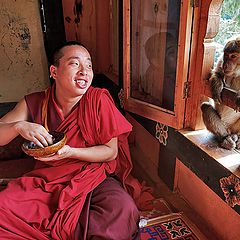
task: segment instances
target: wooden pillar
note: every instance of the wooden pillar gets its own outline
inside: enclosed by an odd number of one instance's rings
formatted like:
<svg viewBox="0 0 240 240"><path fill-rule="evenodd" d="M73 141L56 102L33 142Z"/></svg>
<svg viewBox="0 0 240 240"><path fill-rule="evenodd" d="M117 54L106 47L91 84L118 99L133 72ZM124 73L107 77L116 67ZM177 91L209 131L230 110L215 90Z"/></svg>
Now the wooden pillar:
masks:
<svg viewBox="0 0 240 240"><path fill-rule="evenodd" d="M200 104L203 97L203 93L205 92L205 82L208 77L214 62L215 47L213 45L213 39L216 35L219 29L220 13L221 5L223 0L202 0L198 6L194 10L194 21L191 51L190 62L189 76L189 80L192 82L190 96L187 100L186 118L184 127L189 127L195 130L198 129L204 128L201 117Z"/></svg>

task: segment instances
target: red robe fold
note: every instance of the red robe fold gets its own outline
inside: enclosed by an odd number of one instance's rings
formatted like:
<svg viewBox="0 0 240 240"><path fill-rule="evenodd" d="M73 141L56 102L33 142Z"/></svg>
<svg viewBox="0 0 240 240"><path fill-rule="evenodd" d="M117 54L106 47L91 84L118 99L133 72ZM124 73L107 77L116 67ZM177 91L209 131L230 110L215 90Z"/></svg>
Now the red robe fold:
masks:
<svg viewBox="0 0 240 240"><path fill-rule="evenodd" d="M106 178L107 174L116 173L124 184L132 168L127 140L127 137L132 128L125 118L121 114L114 105L112 98L106 90L90 87L86 93L68 116L64 119L60 113L59 109L54 100L54 90L52 87L48 106L47 119L47 123L50 130L62 131L66 133L67 137L67 144L73 147L87 147L106 143L114 137L118 137L119 154L115 160L105 163L89 163L74 159L67 159L46 163L38 161L35 169L22 177L15 180L10 183L6 190L0 192L0 239L37 239L41 240L50 239L74 239L74 234L77 222L87 195ZM33 122L42 123L42 107L45 96L44 92L29 95L25 97L30 114Z"/></svg>

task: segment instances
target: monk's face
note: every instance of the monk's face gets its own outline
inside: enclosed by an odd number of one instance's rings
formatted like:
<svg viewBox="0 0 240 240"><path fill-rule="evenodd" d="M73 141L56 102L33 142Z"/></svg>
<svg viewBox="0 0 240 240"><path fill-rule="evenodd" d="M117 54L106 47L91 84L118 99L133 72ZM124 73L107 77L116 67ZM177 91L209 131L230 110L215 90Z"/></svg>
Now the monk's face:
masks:
<svg viewBox="0 0 240 240"><path fill-rule="evenodd" d="M61 50L62 56L59 61L59 66L51 66L50 71L52 76L56 82L56 88L62 92L65 96L74 97L82 96L87 90L92 83L93 75L92 64L90 55L88 51L84 47L76 45L66 46Z"/></svg>

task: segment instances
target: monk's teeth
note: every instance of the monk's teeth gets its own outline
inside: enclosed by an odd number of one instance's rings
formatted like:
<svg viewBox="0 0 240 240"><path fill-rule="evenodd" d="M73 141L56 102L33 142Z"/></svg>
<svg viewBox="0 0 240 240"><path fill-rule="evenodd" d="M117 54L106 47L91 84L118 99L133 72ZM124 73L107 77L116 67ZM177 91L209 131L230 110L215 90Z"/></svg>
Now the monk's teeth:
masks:
<svg viewBox="0 0 240 240"><path fill-rule="evenodd" d="M83 80L75 80L76 83L81 84L85 84L85 81Z"/></svg>
<svg viewBox="0 0 240 240"><path fill-rule="evenodd" d="M76 83L81 87L86 87L87 83L85 80L75 80Z"/></svg>

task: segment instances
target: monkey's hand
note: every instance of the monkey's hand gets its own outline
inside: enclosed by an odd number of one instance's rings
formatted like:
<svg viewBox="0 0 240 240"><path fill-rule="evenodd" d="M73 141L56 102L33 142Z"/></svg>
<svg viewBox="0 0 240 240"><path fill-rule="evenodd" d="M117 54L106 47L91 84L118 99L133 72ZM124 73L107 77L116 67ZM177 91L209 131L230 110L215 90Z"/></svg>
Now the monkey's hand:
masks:
<svg viewBox="0 0 240 240"><path fill-rule="evenodd" d="M211 90L213 99L219 101L220 103L222 102L221 93L223 89L224 85L223 80L221 76L221 74L219 74L215 72L216 73L213 73L209 80L210 82Z"/></svg>

